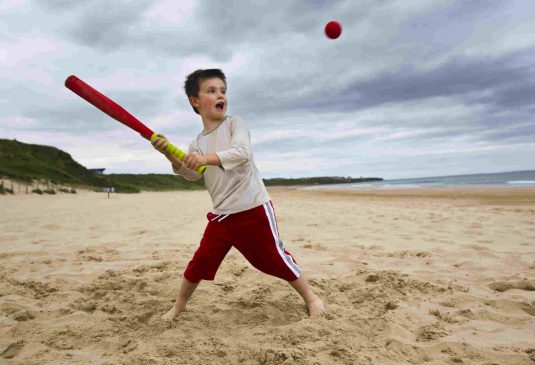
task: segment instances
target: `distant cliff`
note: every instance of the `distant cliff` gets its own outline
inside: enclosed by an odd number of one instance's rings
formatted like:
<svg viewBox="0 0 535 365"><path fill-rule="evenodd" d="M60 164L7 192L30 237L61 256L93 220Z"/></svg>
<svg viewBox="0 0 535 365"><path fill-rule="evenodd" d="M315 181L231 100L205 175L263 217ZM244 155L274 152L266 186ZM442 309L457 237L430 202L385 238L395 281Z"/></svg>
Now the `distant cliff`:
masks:
<svg viewBox="0 0 535 365"><path fill-rule="evenodd" d="M139 192L143 190L156 191L205 189L202 181L191 183L176 175L170 174L117 174L101 175L91 171L77 162L67 153L55 147L23 143L15 140L0 139L0 175L20 181L30 183L34 181L50 181L52 185L60 186L65 185L99 191L106 187L113 186L116 192L131 193Z"/></svg>

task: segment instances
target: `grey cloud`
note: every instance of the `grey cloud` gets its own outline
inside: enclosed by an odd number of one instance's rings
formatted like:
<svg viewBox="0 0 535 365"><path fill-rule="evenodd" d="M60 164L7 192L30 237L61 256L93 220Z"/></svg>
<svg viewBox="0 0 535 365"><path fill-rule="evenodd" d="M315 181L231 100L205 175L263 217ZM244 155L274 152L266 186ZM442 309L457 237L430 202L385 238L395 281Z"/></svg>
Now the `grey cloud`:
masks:
<svg viewBox="0 0 535 365"><path fill-rule="evenodd" d="M528 108L531 112L535 111L535 79L531 80L527 80L531 75L526 71L524 74L524 79L520 78L515 80L510 80L508 84L501 89L489 102L493 102L497 105L510 109L522 107Z"/></svg>
<svg viewBox="0 0 535 365"><path fill-rule="evenodd" d="M67 131L74 134L83 134L90 130L108 130L117 127L118 124L105 114L84 100L73 94L72 100L60 103L54 103L50 105L46 105L42 103L38 105L34 104L26 107L20 111L21 115L39 121L39 126L33 129L42 130ZM141 120L149 120L168 108L164 106L165 100L169 98L160 92L145 93L135 92L116 92L109 96L136 117Z"/></svg>
<svg viewBox="0 0 535 365"><path fill-rule="evenodd" d="M423 71L413 65L421 65L449 52L489 18L495 19L497 29L503 28L507 32L508 19L501 15L510 3L506 2L439 2L418 14L416 10L407 9L407 15L414 11L417 15L405 19L394 11L394 2L376 2L358 6L347 3L340 3L349 15L366 16L372 17L374 22L369 39L340 44L337 48L317 48L318 54L312 59L292 55L294 61L301 60L301 70L311 69L308 73L277 78L262 80L273 90L262 90L252 83L242 82L243 91L237 95L252 101L256 111L263 113L294 110L315 110L319 112L333 110L354 111L383 104L418 100L438 96L469 98L468 94L488 90L492 91L492 96L470 101L475 103L498 104L507 107L528 106L531 102L527 96L534 93L532 87L526 85L526 81L533 78L530 68L532 63L524 60L532 58L533 49L523 49L515 53L504 54L495 58L457 55L437 69ZM391 64L384 67L393 71L368 76L360 75L344 80L345 86L332 87L337 78L347 77L349 71L378 61ZM285 55L274 53L266 60L271 68L284 68ZM413 25L426 22L429 27L421 29ZM522 10L515 9L515 14L507 16L514 20ZM401 27L395 32L391 32L392 27L389 21ZM359 22L352 20L350 26ZM346 39L355 35L347 34ZM369 17L362 20L370 22Z"/></svg>
<svg viewBox="0 0 535 365"><path fill-rule="evenodd" d="M522 143L533 143L535 140L535 121L528 125L522 125L514 126L510 129L500 130L494 131L482 130L479 139L485 141L494 142L498 142L511 144Z"/></svg>
<svg viewBox="0 0 535 365"><path fill-rule="evenodd" d="M306 101L296 104L296 108L317 109L357 110L387 103L420 100L432 97L442 97L461 96L465 94L492 89L494 95L490 98L481 99L480 102L499 103L503 106L517 106L521 100L508 97L513 92L522 84L523 92L535 92L534 84L526 84L525 80L530 74L528 67L515 67L511 55L497 60L468 60L458 59L451 61L437 69L429 71L419 71L409 66L391 73L385 73L366 81L357 80L350 83L346 88L328 96L315 98L313 102ZM529 98L523 98L529 104L533 104ZM515 105L507 105L508 100Z"/></svg>
<svg viewBox="0 0 535 365"><path fill-rule="evenodd" d="M157 24L146 24L145 12L153 5L153 1L147 1L131 3L95 1L83 7L71 7L73 20L68 24L63 26L64 30L59 35L68 37L79 44L96 48L108 52L124 47L135 49L149 49L162 55L181 56L194 53L204 54L222 61L227 61L237 46L244 43L260 44L264 41L285 35L289 32L306 33L315 30L321 30L321 24L317 19L319 12L333 6L331 2L315 1L309 4L296 4L281 2L275 4L270 1L204 1L197 4L193 16L185 26L179 29ZM62 1L47 1L45 6L56 11L61 9Z"/></svg>
<svg viewBox="0 0 535 365"><path fill-rule="evenodd" d="M99 0L76 1L66 0L41 0L35 3L41 7L48 10L64 12L69 11L73 9L84 7L89 5L94 6L99 6Z"/></svg>
<svg viewBox="0 0 535 365"><path fill-rule="evenodd" d="M123 47L132 46L137 49L145 48L147 44L137 43L139 35L148 31L142 27L146 11L154 4L154 0L137 1L133 2L123 0L110 2L104 0L80 1L46 0L37 4L50 13L61 15L66 14L69 18L57 17L61 27L56 31L58 36L69 39L77 44L98 49L105 52L115 51Z"/></svg>
<svg viewBox="0 0 535 365"><path fill-rule="evenodd" d="M194 11L191 27L185 27L179 30L173 29L152 29L132 34L131 38L135 40L132 44L142 44L161 54L176 56L193 53L206 55L220 62L225 62L229 60L238 47L247 46L261 48L264 42L283 37L289 33L306 33L318 27L317 12L303 9L304 5L299 6L281 2L275 4L271 1L258 1L254 2L242 1L203 1L198 4Z"/></svg>
<svg viewBox="0 0 535 365"><path fill-rule="evenodd" d="M256 151L273 151L275 144L277 152L289 152L309 147L312 145L316 148L326 147L331 149L334 145L338 148L352 148L360 142L366 141L374 137L375 133L364 133L359 135L345 136L338 137L330 135L328 126L326 126L324 135L318 135L302 137L289 137L279 138L275 141L271 140L253 144ZM259 131L253 131L253 133L263 133L260 129Z"/></svg>
<svg viewBox="0 0 535 365"><path fill-rule="evenodd" d="M174 57L185 56L196 53L202 54L211 49L215 55L228 60L232 53L220 47L215 47L217 33L212 34L204 32L199 32L199 28L195 26L195 19L191 25L182 29L176 29L158 24L147 24L146 13L156 1L138 1L134 2L118 1L113 2L101 1L94 1L83 6L74 7L69 14L70 21L63 20L60 30L56 31L57 35L70 40L77 44L95 49L105 53L118 51L122 49L135 50L146 50L161 55L166 55ZM60 10L60 4L54 1L49 1L46 5L53 10Z"/></svg>
<svg viewBox="0 0 535 365"><path fill-rule="evenodd" d="M275 144L274 141L270 141L258 143L253 144L253 150L256 152L275 152L279 153L284 152L291 152L306 146L307 142L306 142L301 138L286 138L282 139L278 139Z"/></svg>
<svg viewBox="0 0 535 365"><path fill-rule="evenodd" d="M119 2L106 2L106 4L100 3L84 12L83 16L79 18L71 29L70 36L83 45L100 48L106 50L114 50L128 42L131 33L136 32L138 24L142 21L144 12L147 9L148 3L139 2L131 3L127 6Z"/></svg>
<svg viewBox="0 0 535 365"><path fill-rule="evenodd" d="M252 134L262 133L262 128L293 129L323 126L327 134L335 122L354 123L355 128L378 127L386 136L409 130L418 134L380 140L378 134L316 138L283 138L255 145L254 150L262 153L270 151L312 153L310 146L332 149L334 157L367 145L373 151L361 161L373 161L371 168L409 166L414 160L403 162L396 154L419 145L423 153L433 153L433 145L466 146L470 141L484 145L529 143L534 140L535 80L532 69L534 49L530 46L530 23L535 7L520 1L398 1L390 0L278 2L268 1L198 1L192 14L179 22L159 22L147 16L157 0L129 2L44 0L29 3L1 29L1 36L9 39L17 56L13 69L19 76L11 80L8 74L0 87L6 96L1 101L0 118L11 118L5 127L12 128L16 116L34 118L41 122L35 131L55 130L82 136L90 128L109 130L118 124L76 96L65 99L59 89L68 72L81 76L130 82L132 93L119 92L109 95L143 121L187 107L183 93L163 84L160 92L144 91L159 88L155 81L176 77L189 62L206 59L211 63L227 64L235 55L241 66L231 65L236 71L228 71L231 114L241 115L253 124ZM58 52L31 52L16 45L20 37L51 42ZM333 19L341 21L345 32L339 40L331 41L323 37L323 25ZM182 136L199 132L178 126L164 133ZM422 157L413 163L423 170L437 164ZM31 80L24 72L35 67L42 71L41 79ZM431 116L410 108L430 110ZM366 167L360 162L355 164L355 171ZM325 174L332 174L333 167L325 167ZM381 157L375 153L387 145ZM436 161L448 164L437 154ZM140 81L137 85L131 82L138 76ZM458 163L457 155L449 163Z"/></svg>
<svg viewBox="0 0 535 365"><path fill-rule="evenodd" d="M502 15L505 8L511 5L511 2L503 1L493 1L477 0L475 1L460 1L438 2L426 11L412 16L404 22L402 22L395 38L394 42L433 40L431 47L435 46L444 48L444 46L452 46L462 41L476 29L474 20L484 21L490 18L501 19L505 23L509 20Z"/></svg>
<svg viewBox="0 0 535 365"><path fill-rule="evenodd" d="M273 38L290 32L305 33L319 26L317 20L319 12L330 6L335 2L328 3L324 1L304 2L275 2L267 0L255 1L203 1L196 9L196 19L204 23L213 36L225 40L229 40L233 43L249 40L257 42L265 41L266 37Z"/></svg>

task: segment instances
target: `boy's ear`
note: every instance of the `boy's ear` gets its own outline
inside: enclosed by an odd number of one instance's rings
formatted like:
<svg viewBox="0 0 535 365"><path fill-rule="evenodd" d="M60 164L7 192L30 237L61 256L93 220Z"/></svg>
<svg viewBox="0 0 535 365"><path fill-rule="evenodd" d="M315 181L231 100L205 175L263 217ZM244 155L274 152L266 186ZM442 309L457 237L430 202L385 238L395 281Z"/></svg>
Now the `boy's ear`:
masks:
<svg viewBox="0 0 535 365"><path fill-rule="evenodd" d="M199 106L199 101L198 97L192 97L194 96L190 97L189 96L189 101L192 107L198 108Z"/></svg>

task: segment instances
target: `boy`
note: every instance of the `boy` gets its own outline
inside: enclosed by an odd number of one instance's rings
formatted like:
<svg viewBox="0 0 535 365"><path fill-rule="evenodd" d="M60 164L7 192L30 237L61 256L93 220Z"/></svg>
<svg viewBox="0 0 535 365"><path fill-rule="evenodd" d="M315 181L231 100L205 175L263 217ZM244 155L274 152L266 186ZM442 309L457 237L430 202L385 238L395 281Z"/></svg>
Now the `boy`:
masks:
<svg viewBox="0 0 535 365"><path fill-rule="evenodd" d="M205 164L204 181L213 203L213 209L207 216L209 221L199 246L184 272L175 304L162 318L166 320L172 320L186 309L186 304L201 280L214 280L217 269L232 246L238 249L252 265L261 271L287 281L302 296L311 318L323 315L325 311L322 300L312 292L299 267L278 236L278 231L272 204L254 161L251 150L249 129L239 117L226 116L228 101L226 97L226 77L220 69L196 70L186 78L185 90L193 110L200 115L205 129L193 140L183 162L165 151L168 142L164 136L160 136L152 141L153 146L171 162L174 172L191 181L202 178L197 169Z"/></svg>

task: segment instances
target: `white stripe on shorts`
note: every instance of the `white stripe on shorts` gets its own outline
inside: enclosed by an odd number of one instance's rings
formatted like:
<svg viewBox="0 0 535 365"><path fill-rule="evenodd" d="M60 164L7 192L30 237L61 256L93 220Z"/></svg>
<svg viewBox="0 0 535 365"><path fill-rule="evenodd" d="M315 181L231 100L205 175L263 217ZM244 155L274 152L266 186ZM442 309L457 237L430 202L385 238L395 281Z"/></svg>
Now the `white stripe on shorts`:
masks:
<svg viewBox="0 0 535 365"><path fill-rule="evenodd" d="M301 270L297 264L293 261L292 257L284 252L284 244L280 238L278 234L277 226L274 212L270 203L268 202L263 205L268 219L274 240L277 250L283 261L292 272L299 278L301 273Z"/></svg>
<svg viewBox="0 0 535 365"><path fill-rule="evenodd" d="M231 214L229 214L222 216L219 220L218 218L218 222L220 222L229 216Z"/></svg>

